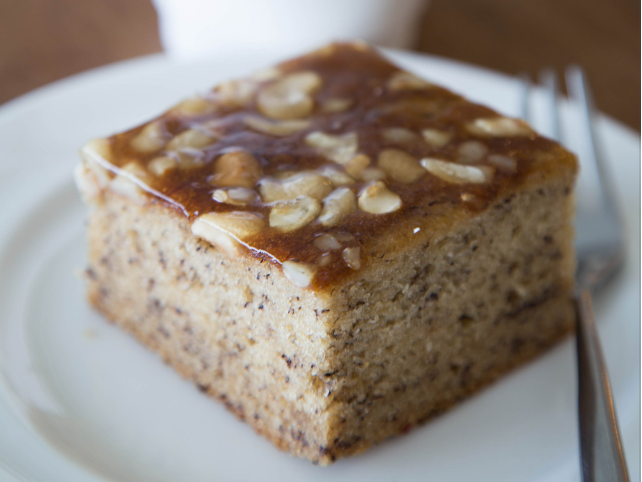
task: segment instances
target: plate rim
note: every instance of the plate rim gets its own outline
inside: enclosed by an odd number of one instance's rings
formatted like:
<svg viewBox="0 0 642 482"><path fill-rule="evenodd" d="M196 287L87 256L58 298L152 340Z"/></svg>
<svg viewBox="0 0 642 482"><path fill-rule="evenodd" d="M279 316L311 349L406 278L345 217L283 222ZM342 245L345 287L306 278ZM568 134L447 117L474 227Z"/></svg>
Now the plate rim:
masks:
<svg viewBox="0 0 642 482"><path fill-rule="evenodd" d="M73 88L75 83L91 82L92 78L111 75L127 74L128 70L134 66L137 70L162 65L173 65L177 63L162 54L152 54L107 65L76 74L39 88L12 100L0 106L0 126L5 120L9 120L14 115L19 115L21 111L26 110L38 105L44 97L56 95L66 89ZM426 58L442 62L446 65L451 64L475 71L480 70L497 77L507 80L514 80L513 78L502 73L479 67L466 63L420 53L397 50L390 51L423 62ZM603 115L604 119L615 126L619 130L624 131L628 134L634 136L639 140L639 133L618 121L607 116ZM206 64L214 63L217 58L211 58L188 63ZM100 475L92 473L97 479L102 480ZM0 468L4 469L3 465L0 460Z"/></svg>

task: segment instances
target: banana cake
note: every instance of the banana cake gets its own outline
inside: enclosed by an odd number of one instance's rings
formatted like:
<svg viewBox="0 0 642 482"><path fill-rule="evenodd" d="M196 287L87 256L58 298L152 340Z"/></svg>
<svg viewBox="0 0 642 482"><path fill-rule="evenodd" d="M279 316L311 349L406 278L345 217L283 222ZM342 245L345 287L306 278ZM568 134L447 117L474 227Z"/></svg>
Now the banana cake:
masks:
<svg viewBox="0 0 642 482"><path fill-rule="evenodd" d="M144 125L85 144L74 177L85 202L89 205L87 285L89 302L110 320L125 329L283 451L325 465L414 427L538 354L572 330L574 319L571 297L574 267L572 224L573 190L577 167L576 158L558 144L535 133L526 122L501 115L397 67L370 46L358 42L331 45L239 80L223 82L207 93L186 100Z"/></svg>

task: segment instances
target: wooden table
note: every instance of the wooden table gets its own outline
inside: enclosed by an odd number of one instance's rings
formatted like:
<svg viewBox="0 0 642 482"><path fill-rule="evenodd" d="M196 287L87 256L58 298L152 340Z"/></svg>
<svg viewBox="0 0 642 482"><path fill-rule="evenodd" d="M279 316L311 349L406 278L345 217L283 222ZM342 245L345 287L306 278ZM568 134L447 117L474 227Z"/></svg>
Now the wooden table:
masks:
<svg viewBox="0 0 642 482"><path fill-rule="evenodd" d="M533 75L543 67L550 66L561 72L565 65L575 61L585 67L591 80L599 108L636 130L640 130L640 3L635 0L432 0L416 44L417 50L481 65L511 74L526 72ZM0 103L45 84L80 71L128 58L160 51L156 14L149 0L0 0Z"/></svg>

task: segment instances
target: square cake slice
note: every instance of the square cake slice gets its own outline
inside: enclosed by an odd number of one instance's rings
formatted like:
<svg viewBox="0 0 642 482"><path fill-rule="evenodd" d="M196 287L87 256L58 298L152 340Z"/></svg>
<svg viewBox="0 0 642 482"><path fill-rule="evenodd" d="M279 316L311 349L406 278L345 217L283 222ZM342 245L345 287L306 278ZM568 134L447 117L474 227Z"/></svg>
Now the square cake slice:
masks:
<svg viewBox="0 0 642 482"><path fill-rule="evenodd" d="M88 295L90 302L110 320L130 332L188 378L281 449L323 465L363 450L426 420L538 354L572 330L574 318L571 297L573 283L572 196L577 166L574 156L520 120L508 118L400 69L364 43L334 44L240 80L224 82L205 95L187 100L146 124L108 138L91 141L81 151L82 161L74 174L85 202L90 205Z"/></svg>

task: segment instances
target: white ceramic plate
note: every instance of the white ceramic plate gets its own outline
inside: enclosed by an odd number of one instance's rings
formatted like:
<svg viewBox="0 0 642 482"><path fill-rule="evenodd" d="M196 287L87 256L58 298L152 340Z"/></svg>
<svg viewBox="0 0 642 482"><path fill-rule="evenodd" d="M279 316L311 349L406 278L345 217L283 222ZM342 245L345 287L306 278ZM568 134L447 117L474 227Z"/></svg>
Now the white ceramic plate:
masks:
<svg viewBox="0 0 642 482"><path fill-rule="evenodd" d="M202 90L223 78L246 73L275 59L231 57L182 66L157 55L92 71L40 89L0 108L0 368L0 481L212 481L291 480L380 481L443 480L475 481L579 481L574 347L570 340L437 419L407 435L385 443L359 457L346 460L324 469L281 453L163 364L157 357L87 308L82 285L74 273L84 267L85 251L83 235L84 209L76 194L70 175L78 146L91 137L108 135L143 121L188 94ZM602 117L599 126L607 158L611 162L628 228L629 254L626 268L595 302L632 479L639 479L639 337L639 136L613 121ZM394 52L393 57L408 68L509 114L517 114L518 88L513 79L473 67L424 56ZM536 111L542 103L536 95L532 101ZM570 116L564 121L571 132L574 124Z"/></svg>

